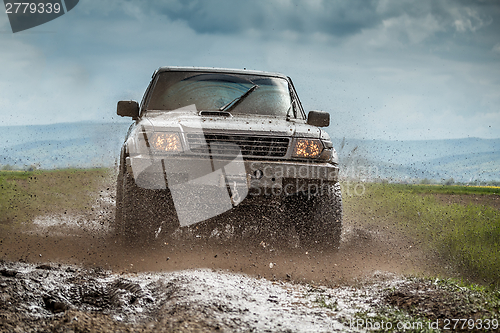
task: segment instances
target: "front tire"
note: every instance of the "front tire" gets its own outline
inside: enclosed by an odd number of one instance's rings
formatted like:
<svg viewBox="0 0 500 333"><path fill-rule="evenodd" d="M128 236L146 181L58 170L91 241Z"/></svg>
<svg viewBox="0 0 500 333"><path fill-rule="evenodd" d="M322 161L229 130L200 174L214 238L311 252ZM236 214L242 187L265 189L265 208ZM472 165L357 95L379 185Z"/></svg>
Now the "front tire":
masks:
<svg viewBox="0 0 500 333"><path fill-rule="evenodd" d="M342 208L342 198L340 185L338 182L334 184L322 187L320 191L316 195L300 193L292 197L290 204L287 210L290 214L295 214L296 217L294 222L295 228L298 234L301 246L317 248L319 250L338 250L341 239L343 213Z"/></svg>
<svg viewBox="0 0 500 333"><path fill-rule="evenodd" d="M122 181L122 187L121 194L117 191L116 233L124 240L127 245L142 246L149 246L159 239L170 233L178 223L172 201L170 196L168 190L154 190L141 188L136 185L134 178L130 173L125 171L122 177L117 179ZM122 200L118 200L119 195Z"/></svg>

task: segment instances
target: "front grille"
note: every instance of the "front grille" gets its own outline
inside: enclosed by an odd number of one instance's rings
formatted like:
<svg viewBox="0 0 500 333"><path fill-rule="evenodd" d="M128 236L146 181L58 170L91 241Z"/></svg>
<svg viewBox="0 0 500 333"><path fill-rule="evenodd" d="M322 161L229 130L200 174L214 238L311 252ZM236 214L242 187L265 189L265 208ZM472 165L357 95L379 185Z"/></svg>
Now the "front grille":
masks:
<svg viewBox="0 0 500 333"><path fill-rule="evenodd" d="M240 150L243 156L268 157L285 157L289 142L289 138L283 137L263 137L257 136L235 135L211 134L195 133L197 134L187 134L187 139L191 152L198 154L207 155L211 153L212 156L236 156Z"/></svg>

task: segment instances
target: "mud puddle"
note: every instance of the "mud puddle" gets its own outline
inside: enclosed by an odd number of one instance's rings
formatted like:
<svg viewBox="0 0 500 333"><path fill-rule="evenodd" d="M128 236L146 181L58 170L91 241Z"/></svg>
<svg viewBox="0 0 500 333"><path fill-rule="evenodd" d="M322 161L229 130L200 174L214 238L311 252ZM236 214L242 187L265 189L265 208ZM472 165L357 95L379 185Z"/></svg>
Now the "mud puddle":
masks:
<svg viewBox="0 0 500 333"><path fill-rule="evenodd" d="M359 280L354 284L331 287L275 281L221 270L195 269L172 272L116 273L98 268L83 268L79 266L55 264L32 264L1 261L0 266L0 330L7 332L255 332L361 332L372 331L366 324L390 323L395 332L403 332L413 325L424 327L435 324L442 328L448 318L469 318L475 322L488 317L492 325L498 325L498 315L478 305L488 303L473 292L458 288L453 290L434 281L412 278L406 278L393 274L379 272ZM385 314L398 308L406 310L409 314L389 322Z"/></svg>
<svg viewBox="0 0 500 333"><path fill-rule="evenodd" d="M392 275L374 276L371 281L357 287L343 286L332 288L275 281L217 270L200 269L163 273L118 274L100 269L86 269L76 266L2 262L0 270L0 316L4 330L33 331L54 331L63 330L86 331L92 328L104 331L118 331L128 329L152 331L212 331L241 332L254 331L311 332L360 331L351 325L355 314L360 311L368 312L373 311L383 302L383 297L390 289L401 288L409 282Z"/></svg>

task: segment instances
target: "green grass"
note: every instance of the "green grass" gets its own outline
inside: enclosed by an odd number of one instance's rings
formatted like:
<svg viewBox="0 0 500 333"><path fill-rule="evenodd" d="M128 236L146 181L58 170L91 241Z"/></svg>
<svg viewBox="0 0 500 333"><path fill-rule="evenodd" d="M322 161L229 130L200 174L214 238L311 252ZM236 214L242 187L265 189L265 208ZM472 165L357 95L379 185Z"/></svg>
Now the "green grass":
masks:
<svg viewBox="0 0 500 333"><path fill-rule="evenodd" d="M461 194L459 195L468 194L477 194L481 195L494 194L500 195L500 187L492 186L474 186L452 185L421 185L423 184L416 185L396 184L386 185L390 186L396 190L408 191L412 193L419 194Z"/></svg>
<svg viewBox="0 0 500 333"><path fill-rule="evenodd" d="M91 205L92 193L97 190L101 180L108 176L109 169L65 169L63 170L33 171L0 171L0 225L10 225L10 224L30 221L34 216L56 213L72 212L85 209Z"/></svg>
<svg viewBox="0 0 500 333"><path fill-rule="evenodd" d="M460 193L456 191L470 191L468 187L444 186L401 185L387 184L364 184L365 192L360 196L353 196L345 195L349 188L344 189L344 195L347 207L351 206L359 216L366 216L373 217L378 221L389 221L396 224L404 233L422 241L427 244L430 250L436 251L456 268L465 277L484 284L489 284L496 288L500 287L500 211L491 207L486 207L477 205L445 204L438 202L432 195L421 195L429 193ZM480 188L481 193L489 193L487 189Z"/></svg>

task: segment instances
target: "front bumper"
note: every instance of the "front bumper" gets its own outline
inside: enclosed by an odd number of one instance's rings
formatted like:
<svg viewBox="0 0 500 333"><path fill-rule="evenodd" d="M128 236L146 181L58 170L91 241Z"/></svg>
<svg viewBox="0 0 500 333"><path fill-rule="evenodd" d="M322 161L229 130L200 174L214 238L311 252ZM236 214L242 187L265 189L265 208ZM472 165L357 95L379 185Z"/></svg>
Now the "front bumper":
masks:
<svg viewBox="0 0 500 333"><path fill-rule="evenodd" d="M163 157L146 155L127 156L126 161L127 171L134 176L137 186L150 189L164 189L174 186L188 183L202 185L222 187L226 187L228 183L238 187L246 187L250 189L271 189L275 192L286 187L292 192L294 187L300 188L302 184L312 183L317 184L332 184L338 182L339 169L337 165L326 163L287 161L246 160L242 158L237 158L232 160L212 159L203 157L179 156Z"/></svg>
<svg viewBox="0 0 500 333"><path fill-rule="evenodd" d="M136 185L145 189L158 190L169 190L181 226L187 226L221 214L241 204L248 205L264 205L279 206L284 196L303 191L316 193L325 189L323 185L329 186L338 181L338 167L329 163L317 164L300 162L278 161L244 160L240 154L238 158L226 160L201 157L174 156L164 157L145 155L133 155L126 158L126 168L128 173L133 175Z"/></svg>

